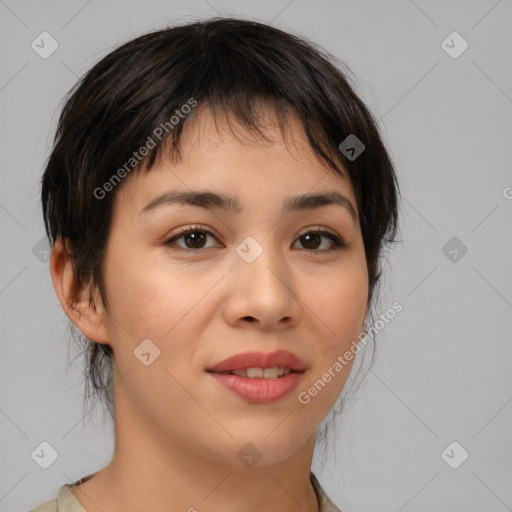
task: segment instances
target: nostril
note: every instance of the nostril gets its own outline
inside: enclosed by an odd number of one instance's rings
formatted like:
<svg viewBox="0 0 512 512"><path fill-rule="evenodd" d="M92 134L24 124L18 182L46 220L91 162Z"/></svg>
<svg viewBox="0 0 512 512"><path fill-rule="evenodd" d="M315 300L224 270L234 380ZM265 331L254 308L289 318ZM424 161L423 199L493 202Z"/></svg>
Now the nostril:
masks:
<svg viewBox="0 0 512 512"><path fill-rule="evenodd" d="M250 322L254 322L255 320L255 318L251 316L247 316L242 319L249 321Z"/></svg>

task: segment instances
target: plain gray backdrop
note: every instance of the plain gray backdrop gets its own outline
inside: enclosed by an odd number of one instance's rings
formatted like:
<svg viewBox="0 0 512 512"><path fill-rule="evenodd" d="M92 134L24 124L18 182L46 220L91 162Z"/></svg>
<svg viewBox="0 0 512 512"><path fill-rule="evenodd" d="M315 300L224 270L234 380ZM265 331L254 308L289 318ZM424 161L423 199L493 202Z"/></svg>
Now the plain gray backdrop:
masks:
<svg viewBox="0 0 512 512"><path fill-rule="evenodd" d="M378 309L382 313L398 300L404 308L377 336L377 357L365 383L339 420L336 437L337 464L320 464L316 453L312 467L329 496L345 512L404 512L423 511L498 512L512 510L512 272L512 171L512 2L508 0L437 1L415 0L372 1L284 0L251 2L211 0L177 1L28 1L0 0L1 57L0 98L2 130L0 212L2 243L0 275L1 346L0 453L0 511L22 511L56 497L59 486L98 470L110 461L113 445L112 429L96 415L96 422L82 423L82 359L67 364L77 353L67 348L66 322L50 279L39 198L39 183L64 95L91 66L117 46L145 32L178 22L218 15L231 15L263 21L314 40L347 64L358 78L357 91L374 113L393 158L404 197L400 219L402 244L391 253ZM59 453L54 463L44 470L32 456L45 441ZM48 32L59 46L47 59L31 46L45 37L47 52L52 42L43 32Z"/></svg>

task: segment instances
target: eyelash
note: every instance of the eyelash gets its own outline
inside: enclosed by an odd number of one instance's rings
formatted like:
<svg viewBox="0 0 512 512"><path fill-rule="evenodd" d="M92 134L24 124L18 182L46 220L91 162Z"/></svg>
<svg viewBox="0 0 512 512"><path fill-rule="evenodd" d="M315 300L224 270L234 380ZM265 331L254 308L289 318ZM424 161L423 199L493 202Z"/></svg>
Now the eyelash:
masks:
<svg viewBox="0 0 512 512"><path fill-rule="evenodd" d="M302 233L298 237L298 239L306 235L315 234L322 235L330 239L334 246L333 248L327 249L309 249L305 248L301 250L313 253L324 253L343 249L347 247L347 244L339 237L329 231L321 229L313 229ZM178 240L189 233L200 232L205 233L213 238L217 239L214 233L209 230L202 227L194 225L183 228L182 227L178 233L174 234L163 242L164 245L171 247ZM194 249L178 246L180 250L184 250L188 252L197 253L209 248L202 248Z"/></svg>

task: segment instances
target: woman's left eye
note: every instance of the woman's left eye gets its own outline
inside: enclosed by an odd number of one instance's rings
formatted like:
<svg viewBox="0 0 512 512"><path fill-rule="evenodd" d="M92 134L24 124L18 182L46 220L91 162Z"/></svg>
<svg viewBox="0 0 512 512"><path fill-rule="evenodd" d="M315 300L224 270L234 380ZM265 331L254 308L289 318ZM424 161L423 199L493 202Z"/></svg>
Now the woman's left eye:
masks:
<svg viewBox="0 0 512 512"><path fill-rule="evenodd" d="M301 234L297 239L302 245L305 250L316 252L321 252L345 248L347 245L340 237L328 231L322 230L313 230ZM217 238L212 232L203 228L192 227L183 229L181 232L172 236L164 242L164 245L169 246L177 245L180 249L199 250L204 249L208 237ZM326 247L323 243L326 239L330 240L330 246ZM183 239L184 245L176 243L179 239Z"/></svg>
<svg viewBox="0 0 512 512"><path fill-rule="evenodd" d="M306 232L299 236L298 240L302 240L302 244L306 250L312 250L315 252L319 252L340 249L346 247L346 243L342 239L336 235L328 231L322 230L318 230ZM331 247L324 248L320 251L316 251L322 244L322 237L331 240Z"/></svg>

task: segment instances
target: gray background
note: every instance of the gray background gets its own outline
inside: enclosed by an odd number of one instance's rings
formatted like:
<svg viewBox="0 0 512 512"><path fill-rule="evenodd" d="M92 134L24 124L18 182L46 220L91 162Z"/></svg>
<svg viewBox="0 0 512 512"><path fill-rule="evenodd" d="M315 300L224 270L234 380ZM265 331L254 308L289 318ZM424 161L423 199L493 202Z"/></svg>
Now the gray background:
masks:
<svg viewBox="0 0 512 512"><path fill-rule="evenodd" d="M179 1L29 1L0 0L1 65L0 72L0 101L2 129L0 160L0 217L2 240L0 275L1 345L0 455L0 510L25 510L55 496L60 485L102 468L112 457L112 428L103 425L98 413L95 421L82 424L82 361L67 362L77 354L68 351L64 317L53 289L44 252L37 245L44 234L39 202L39 181L49 150L63 96L81 74L120 43L169 23L216 15L235 15L266 21L314 40L345 62L358 78L357 91L376 115L395 162L404 197L401 219L401 236L405 243L391 252L389 269L384 278L379 312L385 312L396 299L404 308L377 337L377 358L366 383L338 423L336 464L320 465L317 455L312 466L329 496L345 511L512 511L512 342L512 276L511 272L512 162L512 1L440 1L412 0L348 2L295 0L244 2L211 0ZM57 449L59 458L45 471L35 463L30 454L44 440ZM60 46L48 59L42 59L30 46L42 31L48 31ZM453 470L440 455L455 440L470 454L468 460ZM458 58L452 58L440 44L455 30L470 44ZM458 237L469 251L453 262L441 250L452 237ZM448 453L456 463L461 448ZM454 41L452 52L461 48L460 41Z"/></svg>

